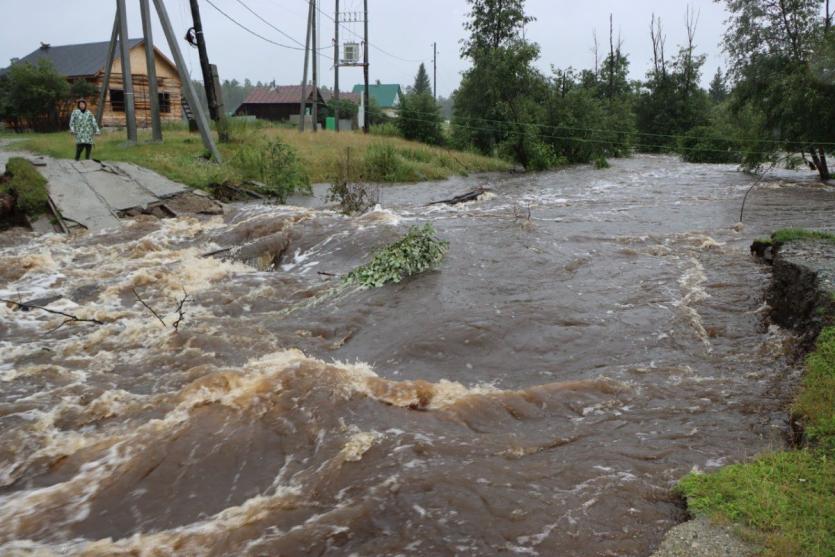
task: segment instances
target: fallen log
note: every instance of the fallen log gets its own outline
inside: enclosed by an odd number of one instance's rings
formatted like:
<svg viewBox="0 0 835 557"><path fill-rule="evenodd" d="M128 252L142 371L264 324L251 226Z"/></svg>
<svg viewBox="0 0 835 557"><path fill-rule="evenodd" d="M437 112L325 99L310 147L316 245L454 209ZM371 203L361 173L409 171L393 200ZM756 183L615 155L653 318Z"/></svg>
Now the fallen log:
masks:
<svg viewBox="0 0 835 557"><path fill-rule="evenodd" d="M482 186L481 187L466 193L455 196L451 198L432 202L426 205L427 206L442 204L453 205L477 200L482 195L490 190Z"/></svg>

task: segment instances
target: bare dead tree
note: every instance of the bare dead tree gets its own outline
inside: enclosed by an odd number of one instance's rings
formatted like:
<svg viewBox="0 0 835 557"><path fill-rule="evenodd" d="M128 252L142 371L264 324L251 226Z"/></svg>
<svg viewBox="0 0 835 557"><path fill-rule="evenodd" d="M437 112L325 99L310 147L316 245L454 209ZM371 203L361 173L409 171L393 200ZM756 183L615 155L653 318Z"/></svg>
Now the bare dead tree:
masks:
<svg viewBox="0 0 835 557"><path fill-rule="evenodd" d="M60 311L51 309L41 306L4 299L0 299L0 302L12 305L22 310L26 311L34 309L46 312L52 314L62 316L66 318L62 323L46 332L45 334L50 334L56 331L68 323L89 323L97 325L104 325L102 321L95 319L89 319L81 318L75 315Z"/></svg>
<svg viewBox="0 0 835 557"><path fill-rule="evenodd" d="M662 22L660 17L656 18L653 12L651 22L650 31L653 50L653 58L655 74L666 78L666 64L664 48L665 48L666 37L663 33Z"/></svg>
<svg viewBox="0 0 835 557"><path fill-rule="evenodd" d="M594 71L596 77L599 72L599 47L597 34L595 29L593 32L593 43L594 65Z"/></svg>
<svg viewBox="0 0 835 557"><path fill-rule="evenodd" d="M684 73L685 83L684 92L685 100L689 99L690 92L695 75L693 55L695 48L695 36L700 16L700 11L694 11L690 5L687 5L686 16L687 43Z"/></svg>

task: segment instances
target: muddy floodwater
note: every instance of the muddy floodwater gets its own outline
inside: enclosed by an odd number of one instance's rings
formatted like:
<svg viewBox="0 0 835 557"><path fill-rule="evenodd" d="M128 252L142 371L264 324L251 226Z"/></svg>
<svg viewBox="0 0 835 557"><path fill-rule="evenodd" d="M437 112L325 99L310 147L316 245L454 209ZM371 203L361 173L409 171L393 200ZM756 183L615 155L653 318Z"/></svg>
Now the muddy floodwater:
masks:
<svg viewBox="0 0 835 557"><path fill-rule="evenodd" d="M13 232L0 235L0 298L45 303L49 308L103 323L65 323L61 315L0 305L0 555L357 555L474 555L647 556L684 512L670 488L682 474L734 462L784 442L785 407L798 371L784 356L792 338L764 321L763 291L770 273L748 255L749 241L778 227L831 225L835 194L794 174L770 179L751 193L743 227L736 227L741 199L753 179L728 166L685 165L672 158L644 156L615 161L607 171L580 167L552 173L482 178L383 188L383 208L353 219L322 209L244 205L221 217L135 220L116 232L70 239ZM440 270L376 290L345 289L338 278L416 224L431 222L451 248ZM290 240L275 270L258 261L201 256L280 233ZM494 190L478 201L458 206L425 205L483 184ZM183 291L189 295L178 331L172 328ZM165 326L137 300L136 294L158 313Z"/></svg>

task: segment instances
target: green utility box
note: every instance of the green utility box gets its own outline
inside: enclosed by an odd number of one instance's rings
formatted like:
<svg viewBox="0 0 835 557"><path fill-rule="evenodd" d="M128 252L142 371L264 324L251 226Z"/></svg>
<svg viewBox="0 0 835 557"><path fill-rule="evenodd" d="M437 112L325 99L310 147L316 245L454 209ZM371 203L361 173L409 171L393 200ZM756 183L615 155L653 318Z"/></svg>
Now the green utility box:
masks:
<svg viewBox="0 0 835 557"><path fill-rule="evenodd" d="M328 130L336 130L336 122L335 117L326 117L325 128Z"/></svg>

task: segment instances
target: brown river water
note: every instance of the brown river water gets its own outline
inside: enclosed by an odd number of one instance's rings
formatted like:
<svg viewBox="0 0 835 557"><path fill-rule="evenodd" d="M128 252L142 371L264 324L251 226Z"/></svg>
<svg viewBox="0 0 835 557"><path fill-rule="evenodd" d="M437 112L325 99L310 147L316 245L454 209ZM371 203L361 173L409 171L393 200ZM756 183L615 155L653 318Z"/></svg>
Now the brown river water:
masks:
<svg viewBox="0 0 835 557"><path fill-rule="evenodd" d="M734 462L784 442L786 402L798 371L784 356L792 337L765 322L763 291L770 273L748 255L749 241L778 227L827 225L835 208L834 192L793 174L768 180L751 195L743 228L736 227L741 199L753 179L727 166L685 165L672 158L644 156L615 161L607 171L581 167L545 174L462 178L448 182L383 188L383 208L353 219L320 209L248 205L220 217L134 220L120 231L71 239L14 232L0 235L0 297L27 300L58 296L48 307L105 323L63 323L61 316L0 306L0 555L427 555L647 556L685 512L670 488L682 474ZM370 253L423 222L431 222L451 247L440 269L379 290L340 289L338 276L367 260ZM200 255L280 232L289 234L289 248L275 269ZM425 205L482 184L494 189L479 201L451 207ZM171 327L183 289L192 297L177 333ZM162 317L167 328L136 300L132 288Z"/></svg>

